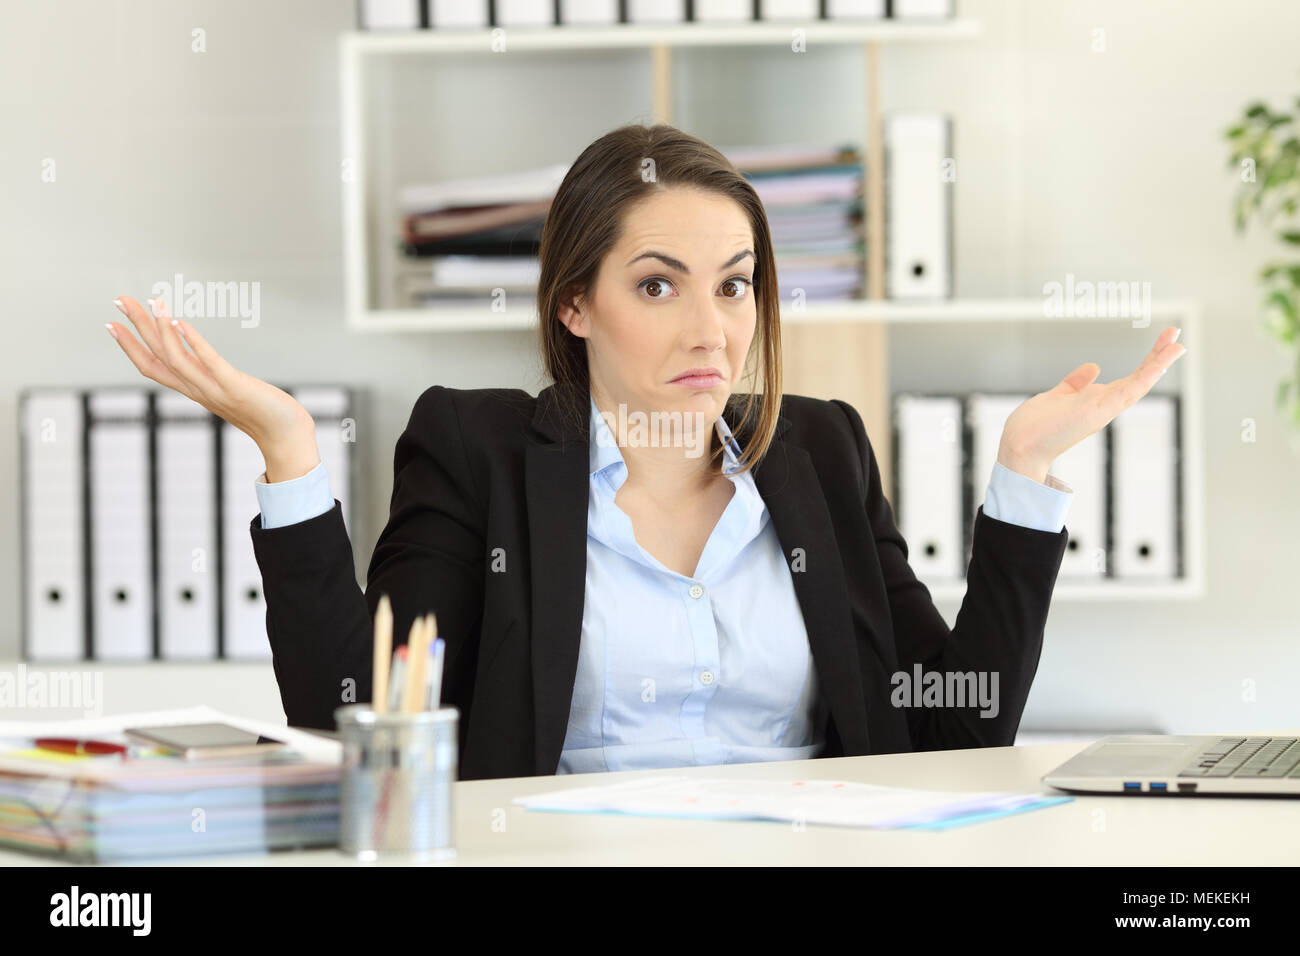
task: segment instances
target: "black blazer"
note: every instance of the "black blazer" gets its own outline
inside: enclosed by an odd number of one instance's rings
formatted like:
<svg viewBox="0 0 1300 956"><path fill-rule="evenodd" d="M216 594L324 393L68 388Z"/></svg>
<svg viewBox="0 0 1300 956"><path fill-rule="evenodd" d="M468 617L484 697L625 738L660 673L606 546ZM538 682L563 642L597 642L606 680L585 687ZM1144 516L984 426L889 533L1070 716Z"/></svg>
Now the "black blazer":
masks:
<svg viewBox="0 0 1300 956"><path fill-rule="evenodd" d="M249 527L263 579L274 668L289 725L331 729L340 703L371 700L372 617L382 593L388 593L394 610L394 642L404 642L414 617L433 609L445 648L443 702L459 708L460 779L554 774L565 738L579 650L584 601L589 469L589 401L584 389L550 385L535 398L518 389L454 389L433 385L420 396L396 445L390 515L373 553L363 596L339 506L309 520L267 531L257 515ZM802 568L791 575L828 710L823 757L1012 745L1038 661L1050 599L1068 536L1007 524L977 511L965 598L951 632L907 562L908 551L882 489L878 464L857 411L843 401L785 395L775 440L753 474L788 560L802 548ZM1000 697L997 717L980 717L978 703L964 708L894 707L891 676L918 663L927 671L998 671ZM734 429L742 396L732 395L724 414ZM579 408L580 425L564 409Z"/></svg>

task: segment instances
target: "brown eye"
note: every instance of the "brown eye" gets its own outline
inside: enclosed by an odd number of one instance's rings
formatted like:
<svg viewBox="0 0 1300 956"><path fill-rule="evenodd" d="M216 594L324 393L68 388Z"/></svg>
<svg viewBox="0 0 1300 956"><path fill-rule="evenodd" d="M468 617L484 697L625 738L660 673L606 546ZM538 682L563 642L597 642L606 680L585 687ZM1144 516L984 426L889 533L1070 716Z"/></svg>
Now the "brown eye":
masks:
<svg viewBox="0 0 1300 956"><path fill-rule="evenodd" d="M751 283L747 278L738 276L728 279L723 283L724 297L735 299L742 299ZM738 288L734 294L730 294L726 291L729 286Z"/></svg>
<svg viewBox="0 0 1300 956"><path fill-rule="evenodd" d="M672 285L665 279L657 277L653 277L642 281L638 287L647 291L651 298L667 298Z"/></svg>

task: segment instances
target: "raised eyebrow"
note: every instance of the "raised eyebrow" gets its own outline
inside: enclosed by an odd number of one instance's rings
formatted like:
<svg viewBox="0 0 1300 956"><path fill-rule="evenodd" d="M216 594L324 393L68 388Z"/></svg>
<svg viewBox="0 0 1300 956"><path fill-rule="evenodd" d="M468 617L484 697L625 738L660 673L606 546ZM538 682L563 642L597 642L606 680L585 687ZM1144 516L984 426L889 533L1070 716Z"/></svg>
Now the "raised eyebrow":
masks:
<svg viewBox="0 0 1300 956"><path fill-rule="evenodd" d="M681 261L671 256L655 251L647 251L635 257L627 263L625 267L629 267L642 259L651 258L659 259L667 266L686 275L690 274L689 268ZM751 250L745 248L719 267L719 273L737 264L745 257L756 258Z"/></svg>

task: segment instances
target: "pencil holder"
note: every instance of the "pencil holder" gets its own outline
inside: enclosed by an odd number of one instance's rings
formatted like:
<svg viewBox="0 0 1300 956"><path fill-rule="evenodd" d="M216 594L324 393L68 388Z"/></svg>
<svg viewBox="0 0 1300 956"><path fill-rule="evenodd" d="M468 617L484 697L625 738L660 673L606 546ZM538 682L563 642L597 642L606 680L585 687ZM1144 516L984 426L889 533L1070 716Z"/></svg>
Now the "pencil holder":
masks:
<svg viewBox="0 0 1300 956"><path fill-rule="evenodd" d="M458 754L457 743L458 712L455 706L410 714L392 713L377 715L367 703L340 707L334 712L342 746L342 762L340 788L340 851L363 861L386 860L420 862L454 858L453 785L457 775Z"/></svg>

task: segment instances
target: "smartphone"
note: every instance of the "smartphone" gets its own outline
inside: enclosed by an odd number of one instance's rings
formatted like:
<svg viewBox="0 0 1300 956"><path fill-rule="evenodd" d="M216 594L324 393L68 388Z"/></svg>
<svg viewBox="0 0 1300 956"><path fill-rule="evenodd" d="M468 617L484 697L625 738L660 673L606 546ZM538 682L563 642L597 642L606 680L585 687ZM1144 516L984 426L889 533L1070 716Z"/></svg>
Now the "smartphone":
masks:
<svg viewBox="0 0 1300 956"><path fill-rule="evenodd" d="M196 724L127 728L123 732L133 740L169 751L190 759L202 759L255 756L285 751L286 742L276 740L223 723L201 723Z"/></svg>

